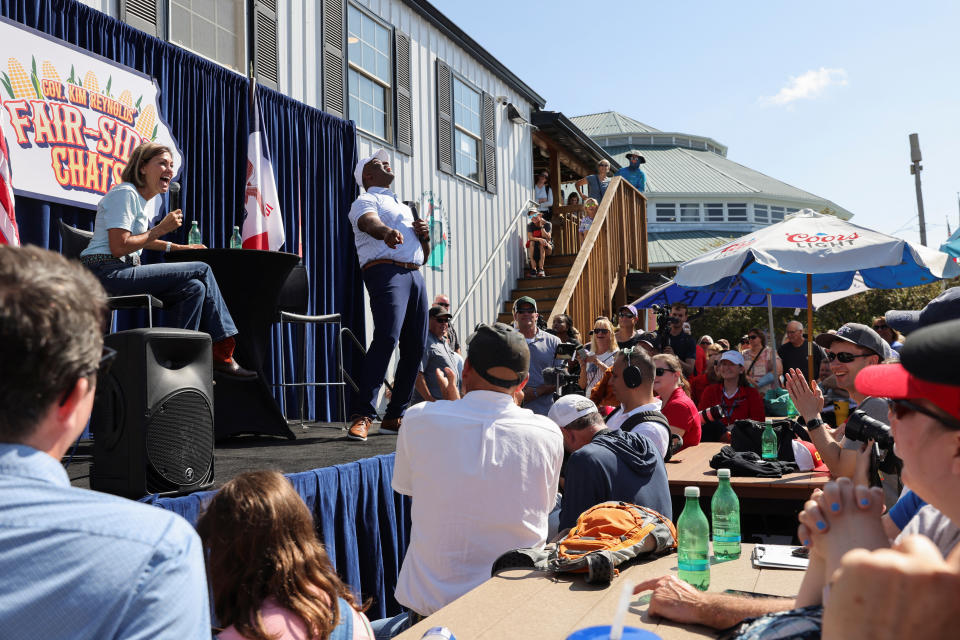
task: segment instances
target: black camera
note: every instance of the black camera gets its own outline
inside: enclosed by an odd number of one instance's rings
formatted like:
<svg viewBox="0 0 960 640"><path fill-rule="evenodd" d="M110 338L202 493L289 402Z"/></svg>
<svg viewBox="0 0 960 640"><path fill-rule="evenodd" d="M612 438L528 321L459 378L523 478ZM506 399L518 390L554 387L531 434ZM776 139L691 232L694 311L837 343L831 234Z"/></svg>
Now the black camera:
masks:
<svg viewBox="0 0 960 640"><path fill-rule="evenodd" d="M717 422L722 422L724 417L722 406L718 404L704 409L700 413L701 418L704 423Z"/></svg>
<svg viewBox="0 0 960 640"><path fill-rule="evenodd" d="M579 375L570 372L569 367L577 352L582 347L574 343L561 343L556 347L554 358L561 361L560 366L546 368L542 370L544 384L553 385L556 389L553 395L555 400L565 395L574 394L584 394L584 390L579 385Z"/></svg>
<svg viewBox="0 0 960 640"><path fill-rule="evenodd" d="M858 409L850 413L845 429L844 434L848 439L863 442L873 439L881 450L889 450L893 447L894 441L890 426L869 416L863 411Z"/></svg>

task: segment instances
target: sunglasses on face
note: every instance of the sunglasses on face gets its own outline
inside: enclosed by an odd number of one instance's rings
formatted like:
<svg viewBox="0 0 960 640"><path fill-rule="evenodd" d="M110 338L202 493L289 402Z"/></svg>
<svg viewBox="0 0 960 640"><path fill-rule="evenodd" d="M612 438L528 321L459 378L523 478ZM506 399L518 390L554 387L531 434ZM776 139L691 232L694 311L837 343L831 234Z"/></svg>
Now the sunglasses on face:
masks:
<svg viewBox="0 0 960 640"><path fill-rule="evenodd" d="M759 335L750 335L749 334L748 339L753 340L751 339L756 339L760 337Z"/></svg>
<svg viewBox="0 0 960 640"><path fill-rule="evenodd" d="M659 368L659 367L655 369L655 375L658 377L663 376L665 373L670 372L672 373L676 371L670 368Z"/></svg>
<svg viewBox="0 0 960 640"><path fill-rule="evenodd" d="M623 312L618 313L618 316L622 318L630 318L634 317L633 314L627 311L623 311Z"/></svg>
<svg viewBox="0 0 960 640"><path fill-rule="evenodd" d="M885 324L878 324L873 326L873 330L877 331L890 328Z"/></svg>
<svg viewBox="0 0 960 640"><path fill-rule="evenodd" d="M594 334L599 335L605 335L609 334L609 329L603 328L595 328L593 331Z"/></svg>
<svg viewBox="0 0 960 640"><path fill-rule="evenodd" d="M443 318L433 318L439 323L444 324L448 324L450 321L450 319L445 317Z"/></svg>
<svg viewBox="0 0 960 640"><path fill-rule="evenodd" d="M708 341L705 340L698 343L702 346L709 346L714 343L712 343Z"/></svg>
<svg viewBox="0 0 960 640"><path fill-rule="evenodd" d="M899 399L897 400L888 400L888 405L892 414L899 420L914 412L922 414L934 419L952 429L960 430L960 421L948 416L938 414L926 408L908 400Z"/></svg>
<svg viewBox="0 0 960 640"><path fill-rule="evenodd" d="M451 303L445 302L437 302L436 305L439 306L446 308L449 308L450 304Z"/></svg>
<svg viewBox="0 0 960 640"><path fill-rule="evenodd" d="M832 362L836 360L842 363L849 363L853 362L855 358L868 357L874 354L852 354L845 352L833 353L835 352L827 352L828 361Z"/></svg>

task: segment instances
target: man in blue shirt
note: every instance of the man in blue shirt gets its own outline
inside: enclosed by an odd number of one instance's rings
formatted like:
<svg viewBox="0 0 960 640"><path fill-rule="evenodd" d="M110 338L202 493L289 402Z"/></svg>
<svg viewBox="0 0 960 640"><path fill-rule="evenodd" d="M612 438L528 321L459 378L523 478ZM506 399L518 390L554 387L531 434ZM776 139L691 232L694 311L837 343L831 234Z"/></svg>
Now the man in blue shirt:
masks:
<svg viewBox="0 0 960 640"><path fill-rule="evenodd" d="M554 384L545 383L543 372L545 368L555 367L561 362L555 357L556 348L560 343L559 338L539 328L537 321L539 317L536 301L528 296L523 296L516 301L513 308L515 322L518 330L525 338L530 352L529 369L529 380L523 391L523 407L531 410L535 413L546 416L553 403L553 393L556 389Z"/></svg>
<svg viewBox="0 0 960 640"><path fill-rule="evenodd" d="M104 349L101 331L107 313L104 289L90 272L54 253L35 247L0 247L0 531L0 572L5 586L0 592L0 634L4 639L115 638L211 638L209 607L201 540L187 522L175 514L110 495L72 487L60 460L85 427L92 409L97 378L115 353Z"/></svg>
<svg viewBox="0 0 960 640"><path fill-rule="evenodd" d="M645 158L636 150L632 150L625 154L630 166L620 168L617 175L622 177L635 187L641 193L645 191L645 184L646 180L645 173L640 169L640 165L645 163Z"/></svg>

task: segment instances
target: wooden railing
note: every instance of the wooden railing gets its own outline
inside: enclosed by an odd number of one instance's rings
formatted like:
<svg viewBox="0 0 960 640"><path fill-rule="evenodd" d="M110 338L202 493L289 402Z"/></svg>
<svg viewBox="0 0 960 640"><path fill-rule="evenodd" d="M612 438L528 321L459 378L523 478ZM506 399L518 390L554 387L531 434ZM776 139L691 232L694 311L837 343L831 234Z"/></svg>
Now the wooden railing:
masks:
<svg viewBox="0 0 960 640"><path fill-rule="evenodd" d="M646 271L648 267L646 212L646 198L621 177L613 177L589 230L581 244L572 220L574 211L564 212L575 207L557 207L554 211L554 222L560 226L559 231L565 246L572 250L565 251L559 246L556 254L577 252L577 256L551 312L551 317L565 312L572 317L574 325L582 330L593 326L594 319L601 314L612 318L617 307L626 303L626 274L630 268Z"/></svg>

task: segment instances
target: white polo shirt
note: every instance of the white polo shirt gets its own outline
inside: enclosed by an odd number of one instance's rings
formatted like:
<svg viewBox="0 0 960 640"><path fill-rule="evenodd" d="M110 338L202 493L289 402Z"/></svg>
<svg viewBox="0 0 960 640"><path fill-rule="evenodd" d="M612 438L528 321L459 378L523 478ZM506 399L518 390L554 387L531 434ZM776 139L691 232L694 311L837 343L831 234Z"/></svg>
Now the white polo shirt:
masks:
<svg viewBox="0 0 960 640"><path fill-rule="evenodd" d="M563 456L563 438L555 422L515 405L509 395L490 391L471 391L458 401L440 401L415 405L407 410L398 438L392 487L399 493L412 496L412 526L409 546L405 556L394 595L399 603L423 615L429 615L489 579L493 562L504 553L515 548L542 546L546 540L549 513L554 506Z"/></svg>
<svg viewBox="0 0 960 640"><path fill-rule="evenodd" d="M653 422L642 422L629 430L648 437L662 456L666 456L669 445L669 434L662 424ZM620 406L620 410L610 418L607 424L607 429L620 429L621 425L630 417L635 414L648 411L660 411L663 402L656 398L652 403L640 406L628 412L624 411L623 405Z"/></svg>
<svg viewBox="0 0 960 640"><path fill-rule="evenodd" d="M353 228L357 252L361 267L371 261L385 259L422 265L424 261L423 250L413 228L414 218L410 207L402 203L390 189L378 187L370 187L366 193L362 194L352 203L349 218ZM358 221L364 214L375 212L386 226L400 231L403 236L403 242L392 249L383 241L375 238L359 229Z"/></svg>

